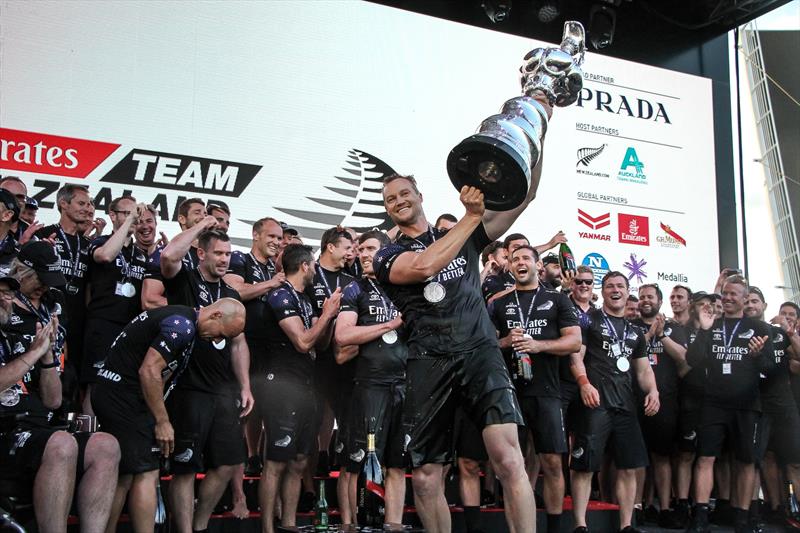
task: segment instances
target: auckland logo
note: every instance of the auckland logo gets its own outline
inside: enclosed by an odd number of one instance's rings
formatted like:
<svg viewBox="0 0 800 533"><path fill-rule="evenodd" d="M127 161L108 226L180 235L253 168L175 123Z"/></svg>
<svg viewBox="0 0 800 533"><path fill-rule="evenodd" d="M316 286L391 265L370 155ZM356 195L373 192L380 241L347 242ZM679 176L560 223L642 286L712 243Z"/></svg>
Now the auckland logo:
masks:
<svg viewBox="0 0 800 533"><path fill-rule="evenodd" d="M337 181L330 186L325 186L328 192L306 197L310 201L323 206L323 210L307 210L276 206L276 209L301 221L297 223L286 222L292 227L298 230L302 236L311 240L318 240L328 227L340 225L352 227L359 233L374 228L387 230L395 226L383 208L382 183L385 177L395 173L394 169L377 157L361 150L351 148L348 152L342 171L333 176Z"/></svg>
<svg viewBox="0 0 800 533"><path fill-rule="evenodd" d="M600 156L607 146L607 144L604 144L598 147L585 147L577 150L577 154L576 173L592 177L597 177L608 178L610 174L603 172L588 170L590 163L595 159Z"/></svg>
<svg viewBox="0 0 800 533"><path fill-rule="evenodd" d="M643 162L640 160L636 151L633 147L628 147L622 162L617 176L619 180L632 183L643 184L647 184L647 177L643 170L645 166Z"/></svg>

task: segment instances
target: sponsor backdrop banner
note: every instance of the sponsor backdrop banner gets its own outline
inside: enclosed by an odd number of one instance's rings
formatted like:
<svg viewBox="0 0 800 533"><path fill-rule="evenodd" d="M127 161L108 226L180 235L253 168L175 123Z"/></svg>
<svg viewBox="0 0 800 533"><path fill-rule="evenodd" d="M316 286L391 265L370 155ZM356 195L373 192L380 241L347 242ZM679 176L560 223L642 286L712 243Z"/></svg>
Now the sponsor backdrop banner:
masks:
<svg viewBox="0 0 800 533"><path fill-rule="evenodd" d="M23 177L41 206L40 220L56 221L55 191L66 182L88 184L101 213L112 198L127 192L160 208L160 229L176 233L176 207L183 198L197 196L226 203L233 211L231 233L238 245L249 245L251 221L269 214L297 228L314 245L325 228L339 223L360 228L389 227L381 205L380 179L393 171L416 174L430 220L442 212L463 213L444 168L448 151L520 90L516 73L524 53L542 43L366 3L348 2L183 3L167 2L1 2L0 7L0 170ZM544 174L537 199L514 227L537 243L564 229L578 260L595 268L599 277L608 268L625 271L634 286L647 282L684 283L707 290L714 284L718 253L714 175L711 82L705 79L587 53L585 87L577 106L556 110L547 135Z"/></svg>

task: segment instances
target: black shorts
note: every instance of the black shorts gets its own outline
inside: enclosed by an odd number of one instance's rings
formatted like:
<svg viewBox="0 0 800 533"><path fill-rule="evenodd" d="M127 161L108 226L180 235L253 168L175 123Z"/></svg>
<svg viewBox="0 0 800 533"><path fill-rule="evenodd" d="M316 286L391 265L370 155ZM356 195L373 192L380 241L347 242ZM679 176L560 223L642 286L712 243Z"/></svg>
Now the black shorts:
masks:
<svg viewBox="0 0 800 533"><path fill-rule="evenodd" d="M591 409L583 407L576 428L570 467L574 471L596 472L601 469L605 450L610 436L615 466L620 469L633 469L649 465L647 449L644 442L637 415L629 411L601 407Z"/></svg>
<svg viewBox="0 0 800 533"><path fill-rule="evenodd" d="M119 474L136 474L160 469L160 454L152 451L158 446L155 439L155 420L143 400L129 392L114 389L114 385L107 385L100 381L94 388L91 396L92 406L98 418L100 429L113 435L119 441L121 456L119 470Z"/></svg>
<svg viewBox="0 0 800 533"><path fill-rule="evenodd" d="M347 424L348 450L347 470L352 473L359 472L367 451L367 434L374 431L375 437L375 451L382 466L389 468L405 468L405 429L402 422L405 387L404 383L390 384L378 384L356 383L351 399L350 418Z"/></svg>
<svg viewBox="0 0 800 533"><path fill-rule="evenodd" d="M0 435L0 479L20 481L26 490L30 490L33 486L34 479L41 465L43 455L48 442L52 435L60 430L48 427L32 428L19 427ZM84 468L84 456L88 440L94 433L76 433L71 435L78 442L78 462L76 471L79 478Z"/></svg>
<svg viewBox="0 0 800 533"><path fill-rule="evenodd" d="M280 377L269 373L264 390L264 406L259 410L266 430L265 441L265 459L277 462L286 462L300 455L308 455L317 448L317 416L316 409L317 403L312 385L289 377Z"/></svg>
<svg viewBox="0 0 800 533"><path fill-rule="evenodd" d="M647 448L652 453L667 456L671 455L675 450L678 433L678 399L676 395L660 396L660 409L654 416L644 416L643 407L640 413L640 424Z"/></svg>
<svg viewBox="0 0 800 533"><path fill-rule="evenodd" d="M251 339L246 337L248 347L250 354L250 362L249 371L251 378L251 382L254 377L261 375L265 376L267 372L268 357L268 350L266 341L259 339Z"/></svg>
<svg viewBox="0 0 800 533"><path fill-rule="evenodd" d="M172 474L186 474L199 472L221 466L241 464L246 460L246 450L240 416L240 402L235 396L223 394L214 394L184 389L175 389L168 399L167 406L175 434L175 449L170 461Z"/></svg>
<svg viewBox="0 0 800 533"><path fill-rule="evenodd" d="M702 412L702 398L696 396L690 392L683 390L679 393L679 410L678 425L676 439L676 449L681 452L685 452L694 453L697 448L697 438Z"/></svg>
<svg viewBox="0 0 800 533"><path fill-rule="evenodd" d="M407 391L404 423L409 427L410 441L407 448L413 468L428 463L446 463L450 461L456 407L461 406L480 431L487 425L510 423L523 425L523 419L516 395L500 351L496 344L482 346L470 352L445 356L409 360L407 368Z"/></svg>
<svg viewBox="0 0 800 533"><path fill-rule="evenodd" d="M733 450L735 458L739 461L748 464L754 464L758 459L760 430L761 422L761 413L750 410L725 408L706 403L702 409L698 435L697 455L705 457L720 457L725 443Z"/></svg>
<svg viewBox="0 0 800 533"><path fill-rule="evenodd" d="M770 409L764 413L769 429L766 445L766 449L774 453L778 462L783 465L800 464L800 413L795 403L791 402L781 406L779 411Z"/></svg>
<svg viewBox="0 0 800 533"><path fill-rule="evenodd" d="M108 350L118 335L120 334L126 325L100 319L91 319L87 320L84 341L84 353L81 359L80 382L83 385L97 382L97 371L101 364L106 358Z"/></svg>
<svg viewBox="0 0 800 533"><path fill-rule="evenodd" d="M525 422L532 434L534 447L537 453L552 454L561 454L568 452L568 447L562 407L563 403L560 397L521 397L520 401Z"/></svg>
<svg viewBox="0 0 800 533"><path fill-rule="evenodd" d="M565 430L567 434L571 433L574 429L578 419L579 413L583 405L580 394L580 389L576 382L562 380L560 383L562 407L562 412L564 419Z"/></svg>
<svg viewBox="0 0 800 533"><path fill-rule="evenodd" d="M480 462L488 460L488 455L483 440L481 432L469 418L463 410L459 408L456 412L454 430L454 453L455 457L469 459Z"/></svg>
<svg viewBox="0 0 800 533"><path fill-rule="evenodd" d="M343 384L340 383L340 368L332 357L327 356L324 358L319 358L315 361L314 368L314 387L317 399L321 407L326 404L335 409L339 396L340 389Z"/></svg>

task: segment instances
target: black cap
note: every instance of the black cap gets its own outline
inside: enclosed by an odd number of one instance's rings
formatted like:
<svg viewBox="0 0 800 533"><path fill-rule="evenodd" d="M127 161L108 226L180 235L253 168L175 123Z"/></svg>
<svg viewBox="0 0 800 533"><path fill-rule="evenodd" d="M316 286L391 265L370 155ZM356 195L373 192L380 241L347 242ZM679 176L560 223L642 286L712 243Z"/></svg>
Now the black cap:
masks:
<svg viewBox="0 0 800 533"><path fill-rule="evenodd" d="M283 231L283 235L288 234L294 236L300 235L299 234L299 233L296 229L292 228L286 223L282 221L279 222L279 223Z"/></svg>
<svg viewBox="0 0 800 533"><path fill-rule="evenodd" d="M42 283L49 287L58 287L66 284L66 280L62 272L60 260L53 247L49 242L43 241L31 241L22 246L17 257L20 262L36 271L37 275Z"/></svg>
<svg viewBox="0 0 800 533"><path fill-rule="evenodd" d="M559 259L557 255L553 253L549 253L542 258L542 262L545 266L549 264L559 264Z"/></svg>
<svg viewBox="0 0 800 533"><path fill-rule="evenodd" d="M19 204L18 204L15 196L10 192L4 189L0 189L0 203L7 209L13 211L14 214L10 222L15 222L18 220L20 212Z"/></svg>
<svg viewBox="0 0 800 533"><path fill-rule="evenodd" d="M762 302L765 302L765 299L763 293L759 287L755 286L751 285L750 287L749 285L749 291L750 293L754 293L758 295Z"/></svg>
<svg viewBox="0 0 800 533"><path fill-rule="evenodd" d="M35 198L27 196L25 202L25 207L33 209L38 209L39 207L38 201Z"/></svg>
<svg viewBox="0 0 800 533"><path fill-rule="evenodd" d="M704 299L709 299L713 302L721 298L719 294L713 293L708 293L704 291L699 291L692 294L692 303L696 303Z"/></svg>
<svg viewBox="0 0 800 533"><path fill-rule="evenodd" d="M10 290L15 290L15 291L19 289L19 283L15 278L6 276L4 277L0 277L0 283L5 283L12 289Z"/></svg>

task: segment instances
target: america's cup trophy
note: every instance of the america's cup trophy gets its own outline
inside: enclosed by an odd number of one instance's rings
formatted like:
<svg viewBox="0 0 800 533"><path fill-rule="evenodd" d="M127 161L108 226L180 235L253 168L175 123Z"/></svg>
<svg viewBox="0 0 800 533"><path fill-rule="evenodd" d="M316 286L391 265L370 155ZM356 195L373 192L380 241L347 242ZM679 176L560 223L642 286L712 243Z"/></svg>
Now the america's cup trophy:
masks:
<svg viewBox="0 0 800 533"><path fill-rule="evenodd" d="M536 48L525 56L520 78L523 95L507 101L502 107L500 113L483 120L475 134L465 139L450 151L447 161L447 171L454 186L459 189L465 185L475 186L484 193L486 208L495 211L510 210L520 205L525 199L531 187L537 188L539 183L531 183L532 171L540 157L542 141L547 129L548 118L543 106L531 97L537 93L543 94L552 106L568 106L576 101L583 85L582 64L585 51L585 34L583 26L578 21L566 21L564 27L563 39L559 48Z"/></svg>

